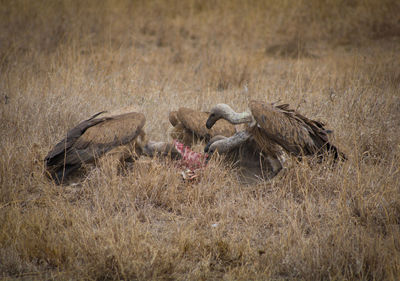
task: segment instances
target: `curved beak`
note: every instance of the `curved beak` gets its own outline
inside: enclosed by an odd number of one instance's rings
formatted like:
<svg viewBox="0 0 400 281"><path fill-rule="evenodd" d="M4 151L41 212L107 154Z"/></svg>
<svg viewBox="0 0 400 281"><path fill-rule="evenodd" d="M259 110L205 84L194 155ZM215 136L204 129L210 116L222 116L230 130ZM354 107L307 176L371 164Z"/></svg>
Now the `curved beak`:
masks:
<svg viewBox="0 0 400 281"><path fill-rule="evenodd" d="M205 164L208 164L209 160L212 158L213 152L209 153L210 152L206 152L205 155L206 155L205 160Z"/></svg>
<svg viewBox="0 0 400 281"><path fill-rule="evenodd" d="M204 153L208 153L210 147L212 143L210 141L204 148Z"/></svg>
<svg viewBox="0 0 400 281"><path fill-rule="evenodd" d="M215 119L211 116L209 116L209 118L207 120L206 125L207 129L211 129L216 122L218 120L213 120Z"/></svg>

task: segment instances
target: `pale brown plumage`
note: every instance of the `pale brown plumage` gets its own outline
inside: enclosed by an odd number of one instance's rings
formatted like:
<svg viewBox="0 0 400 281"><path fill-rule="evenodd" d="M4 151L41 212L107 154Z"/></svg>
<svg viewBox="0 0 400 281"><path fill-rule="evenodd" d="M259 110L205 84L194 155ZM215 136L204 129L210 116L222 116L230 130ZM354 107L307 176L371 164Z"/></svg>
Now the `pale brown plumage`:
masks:
<svg viewBox="0 0 400 281"><path fill-rule="evenodd" d="M287 152L300 157L304 155L322 155L326 152L333 153L335 158L346 158L343 154L338 152L337 148L329 142L328 137L329 131L324 128L324 124L307 118L293 110L291 110L287 104L281 105L267 104L260 101L250 101L249 106L251 112L236 113L228 106L224 104L219 104L212 109L209 117L206 123L207 128L211 128L216 121L223 118L234 124L247 123L252 123L247 130L249 136L251 135L264 151L268 151L272 153L276 150L274 146L278 145L284 148Z"/></svg>
<svg viewBox="0 0 400 281"><path fill-rule="evenodd" d="M107 112L101 112L94 115L90 118L82 122L68 132L65 138L58 143L48 154L45 159L46 168L50 175L57 183L61 183L66 176L80 167L84 163L89 163L100 157L106 153L112 153L112 151L118 149L119 154L122 150L120 148L124 146L128 146L131 153L136 154L140 154L142 149L140 142L143 141L145 135L143 129L145 122L145 118L142 113L132 112L125 113L118 115L107 114ZM125 155L120 156L125 158Z"/></svg>
<svg viewBox="0 0 400 281"><path fill-rule="evenodd" d="M321 122L307 118L294 110L290 109L288 104L278 105L264 103L257 101L251 101L249 105L252 115L263 132L269 139L283 147L287 151L292 154L297 156L308 155L318 155L322 156L325 152L333 153L335 159L339 157L344 158L344 154L338 152L337 148L329 142L328 136L329 130L325 129L324 124Z"/></svg>
<svg viewBox="0 0 400 281"><path fill-rule="evenodd" d="M189 146L201 140L209 141L213 137L217 135L228 136L234 135L236 131L235 126L231 124L225 120L221 120L216 123L214 127L210 130L205 127L205 124L208 117L208 113L182 107L175 111L170 112L169 117L170 122L174 128L171 133L171 137L180 141Z"/></svg>

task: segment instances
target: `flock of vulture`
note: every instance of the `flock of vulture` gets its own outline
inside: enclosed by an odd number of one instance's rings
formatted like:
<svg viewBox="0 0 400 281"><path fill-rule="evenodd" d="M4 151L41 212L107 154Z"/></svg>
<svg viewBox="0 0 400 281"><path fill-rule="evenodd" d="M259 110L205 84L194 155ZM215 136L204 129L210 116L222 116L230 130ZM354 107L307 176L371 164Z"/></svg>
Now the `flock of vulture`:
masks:
<svg viewBox="0 0 400 281"><path fill-rule="evenodd" d="M135 112L130 109L124 109L114 112L99 112L70 130L64 139L57 143L45 158L45 164L48 176L58 184L62 184L67 177L86 163L95 163L106 155L112 155L120 161L128 159L135 159L143 155L151 157L157 156L168 157L177 161L189 157L185 163L190 170L204 166L215 152L226 156L224 161L229 161L233 166L238 168L243 178L272 178L281 170L285 153L292 155L300 159L305 156L315 156L319 159L329 155L336 160L343 160L347 158L327 139L331 131L327 130L322 123L308 118L289 108L287 104L278 105L259 101L250 101L249 106L250 112L237 113L229 106L225 104L218 104L212 108L210 112L202 112L187 108L181 108L177 111L170 112L169 120L173 128L170 134L174 143L147 141L144 133L145 117L142 113ZM200 141L206 142L204 157L198 157L190 158L189 147ZM199 165L190 165L190 159L197 161L205 160ZM184 146L189 150L183 150L179 144Z"/></svg>

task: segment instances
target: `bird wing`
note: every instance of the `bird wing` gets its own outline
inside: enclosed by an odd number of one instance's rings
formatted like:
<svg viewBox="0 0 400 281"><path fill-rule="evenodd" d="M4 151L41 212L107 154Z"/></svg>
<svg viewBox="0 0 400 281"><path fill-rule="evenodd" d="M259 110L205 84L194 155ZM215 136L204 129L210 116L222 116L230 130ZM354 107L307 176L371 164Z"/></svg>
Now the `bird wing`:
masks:
<svg viewBox="0 0 400 281"><path fill-rule="evenodd" d="M169 114L169 120L172 126L175 127L179 122L180 124L180 122L177 115L178 112L176 111L171 111Z"/></svg>
<svg viewBox="0 0 400 281"><path fill-rule="evenodd" d="M57 166L60 161L63 162L65 151L71 148L71 147L87 129L98 124L98 123L103 122L106 118L95 118L105 112L103 111L98 113L97 113L88 119L80 123L75 127L68 131L66 137L58 143L55 146L47 155L45 158L45 162L48 167L53 166Z"/></svg>
<svg viewBox="0 0 400 281"><path fill-rule="evenodd" d="M290 109L288 105L286 104L276 106L271 104L267 104L259 101L250 101L249 106L254 118L267 136L276 142L288 151L298 155L302 153L307 154L313 154L325 144L326 144L328 140L326 131L323 124L320 122L309 119Z"/></svg>
<svg viewBox="0 0 400 281"><path fill-rule="evenodd" d="M207 129L205 125L207 121L209 113L203 112L187 108L179 108L177 115L178 118L185 127L200 137L209 138L213 137L217 135L221 135L229 137L236 133L235 127L226 120L221 119L214 125L212 129Z"/></svg>
<svg viewBox="0 0 400 281"><path fill-rule="evenodd" d="M117 146L127 144L136 138L140 134L145 122L144 114L133 112L116 116L93 119L95 116L81 123L67 133L67 137L59 143L56 146L48 155L45 159L47 167L53 166L54 169L67 165L74 165L93 160L96 156L100 156L106 152Z"/></svg>
<svg viewBox="0 0 400 281"><path fill-rule="evenodd" d="M79 161L84 162L92 160L95 156L100 156L113 148L121 145L125 145L131 142L140 134L145 123L145 118L143 114L134 112L110 117L98 124L87 129L71 148L71 152L67 157L67 164Z"/></svg>

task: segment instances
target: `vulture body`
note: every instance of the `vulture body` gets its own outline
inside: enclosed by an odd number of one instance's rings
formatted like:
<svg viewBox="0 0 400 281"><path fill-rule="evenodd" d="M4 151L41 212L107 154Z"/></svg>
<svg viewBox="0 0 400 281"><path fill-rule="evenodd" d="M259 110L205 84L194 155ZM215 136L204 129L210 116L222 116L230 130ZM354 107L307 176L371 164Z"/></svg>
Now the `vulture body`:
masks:
<svg viewBox="0 0 400 281"><path fill-rule="evenodd" d="M225 153L229 152L234 148L243 145L254 145L254 149L258 149L264 154L271 164L272 170L272 174L276 174L282 168L280 160L282 156L282 148L290 154L294 155L300 158L304 155L316 155L321 157L327 152L333 154L335 159L341 158L345 160L345 156L339 152L337 148L328 141L328 134L330 131L326 130L321 122L309 119L289 108L287 104L280 105L268 104L258 101L250 101L249 106L251 113L248 112L236 113L232 108L225 104L219 104L212 108L206 123L206 128L212 128L215 122L221 118L227 120L233 124L249 123L249 125L246 129L233 135L232 137L217 141L206 146L205 151L211 154L217 149L220 153Z"/></svg>
<svg viewBox="0 0 400 281"><path fill-rule="evenodd" d="M171 137L174 139L177 139L186 145L189 146L201 140L209 141L213 136L220 135L228 137L233 135L236 131L235 126L231 124L225 120L221 120L216 123L211 130L207 129L204 124L206 123L208 117L208 113L182 107L175 111L170 112L169 116L169 120L172 126L174 127L171 133Z"/></svg>
<svg viewBox="0 0 400 281"><path fill-rule="evenodd" d="M44 159L46 168L51 178L59 184L63 182L64 178L82 166L82 164L93 162L100 157L107 153L113 154L120 158L125 158L135 154L140 154L142 149L141 144L145 136L143 129L145 122L145 116L141 113L133 112L123 113L123 111L117 111L122 114L115 115L104 112L97 113L88 119L80 123L75 127L68 131L66 137L58 143L55 146Z"/></svg>
<svg viewBox="0 0 400 281"><path fill-rule="evenodd" d="M329 142L328 137L329 131L324 128L324 124L318 121L309 119L289 108L287 104L280 105L268 104L258 101L250 101L249 106L251 113L248 112L236 113L232 108L225 104L219 104L212 108L208 119L206 123L206 128L212 128L215 122L221 118L227 120L233 124L249 123L248 129L241 132L242 136L238 136L238 133L230 138L211 144L208 149L211 153L217 149L222 152L229 150L228 148L249 139L253 139L261 150L265 152L273 159L279 159L279 147L281 147L290 154L300 157L304 155L316 155L321 157L327 152L333 154L335 159L341 158L345 159L344 154L340 153L336 147Z"/></svg>

